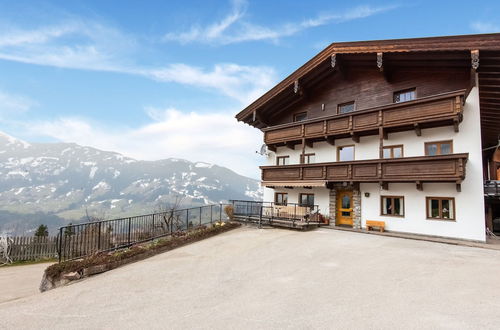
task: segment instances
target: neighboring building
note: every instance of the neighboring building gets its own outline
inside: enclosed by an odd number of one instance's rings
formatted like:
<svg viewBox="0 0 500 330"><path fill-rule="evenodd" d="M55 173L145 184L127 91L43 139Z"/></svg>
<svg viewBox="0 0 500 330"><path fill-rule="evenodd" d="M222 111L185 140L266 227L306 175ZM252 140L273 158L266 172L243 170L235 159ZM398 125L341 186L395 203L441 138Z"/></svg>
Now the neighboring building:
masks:
<svg viewBox="0 0 500 330"><path fill-rule="evenodd" d="M486 219L490 226L498 211L493 201L498 201L498 191L488 198L485 208L484 181L500 179L500 155L493 156L500 131L500 34L486 34L427 38L333 43L238 114L237 119L262 130L268 150L267 165L261 167L265 201L282 203L318 204L321 213L330 218L330 224L365 228L367 220L385 221L386 230L485 241Z"/></svg>

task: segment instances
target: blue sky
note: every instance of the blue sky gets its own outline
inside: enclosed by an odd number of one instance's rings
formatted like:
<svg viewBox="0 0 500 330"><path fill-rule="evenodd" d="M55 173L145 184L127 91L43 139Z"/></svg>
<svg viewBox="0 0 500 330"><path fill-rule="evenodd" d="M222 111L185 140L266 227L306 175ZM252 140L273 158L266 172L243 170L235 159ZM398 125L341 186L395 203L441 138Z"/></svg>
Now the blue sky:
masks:
<svg viewBox="0 0 500 330"><path fill-rule="evenodd" d="M330 43L340 41L419 37L460 34L500 32L500 1L414 1L406 3L399 1L233 1L21 1L0 1L0 131L31 142L65 141L116 151L135 158L151 160L172 157L216 163L252 177L259 177L257 166L262 160L255 152L263 142L260 132L236 121L234 115Z"/></svg>

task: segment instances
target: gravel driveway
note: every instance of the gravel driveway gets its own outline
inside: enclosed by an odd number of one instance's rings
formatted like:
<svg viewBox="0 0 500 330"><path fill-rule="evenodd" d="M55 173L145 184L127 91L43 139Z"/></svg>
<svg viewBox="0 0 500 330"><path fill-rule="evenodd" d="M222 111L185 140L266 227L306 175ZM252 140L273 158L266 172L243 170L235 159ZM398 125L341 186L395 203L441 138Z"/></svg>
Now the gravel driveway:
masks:
<svg viewBox="0 0 500 330"><path fill-rule="evenodd" d="M306 232L272 229L241 228L212 238L51 291L0 304L0 328L44 328L48 329L91 328L173 328L177 329L196 328L240 329L273 328L405 328L498 329L500 324L500 251L482 249L323 229Z"/></svg>

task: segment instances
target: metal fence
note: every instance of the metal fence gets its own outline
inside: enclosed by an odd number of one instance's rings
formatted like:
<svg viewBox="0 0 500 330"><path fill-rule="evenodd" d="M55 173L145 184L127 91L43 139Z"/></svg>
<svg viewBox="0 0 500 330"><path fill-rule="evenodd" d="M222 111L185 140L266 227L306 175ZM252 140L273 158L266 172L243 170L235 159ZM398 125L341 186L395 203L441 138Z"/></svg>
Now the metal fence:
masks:
<svg viewBox="0 0 500 330"><path fill-rule="evenodd" d="M234 215L237 217L245 217L258 218L259 220L270 221L274 220L289 221L293 222L300 221L308 223L311 222L320 222L321 218L318 205L306 205L291 203L280 204L272 202L244 201L242 200L231 200L234 210Z"/></svg>
<svg viewBox="0 0 500 330"><path fill-rule="evenodd" d="M218 221L227 221L228 218L224 211L225 204L216 204L199 207L182 209L138 216L64 226L59 229L57 250L59 257L59 262L84 257L99 252L112 250L127 247L137 243L148 241L153 239L170 235L175 232L186 231L204 225Z"/></svg>

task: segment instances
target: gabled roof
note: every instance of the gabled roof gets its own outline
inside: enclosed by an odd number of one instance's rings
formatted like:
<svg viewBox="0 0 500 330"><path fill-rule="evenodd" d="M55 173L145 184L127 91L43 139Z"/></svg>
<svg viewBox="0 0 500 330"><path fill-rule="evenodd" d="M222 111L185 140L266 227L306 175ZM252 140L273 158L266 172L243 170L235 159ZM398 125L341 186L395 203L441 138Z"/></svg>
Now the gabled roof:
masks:
<svg viewBox="0 0 500 330"><path fill-rule="evenodd" d="M267 92L236 115L237 120L243 121L264 106L277 95L288 88L293 88L293 84L305 75L326 61L329 61L332 54L351 54L374 53L398 53L421 52L455 51L486 50L496 50L500 51L500 33L494 34L484 34L452 36L421 38L364 41L333 43L311 59Z"/></svg>

